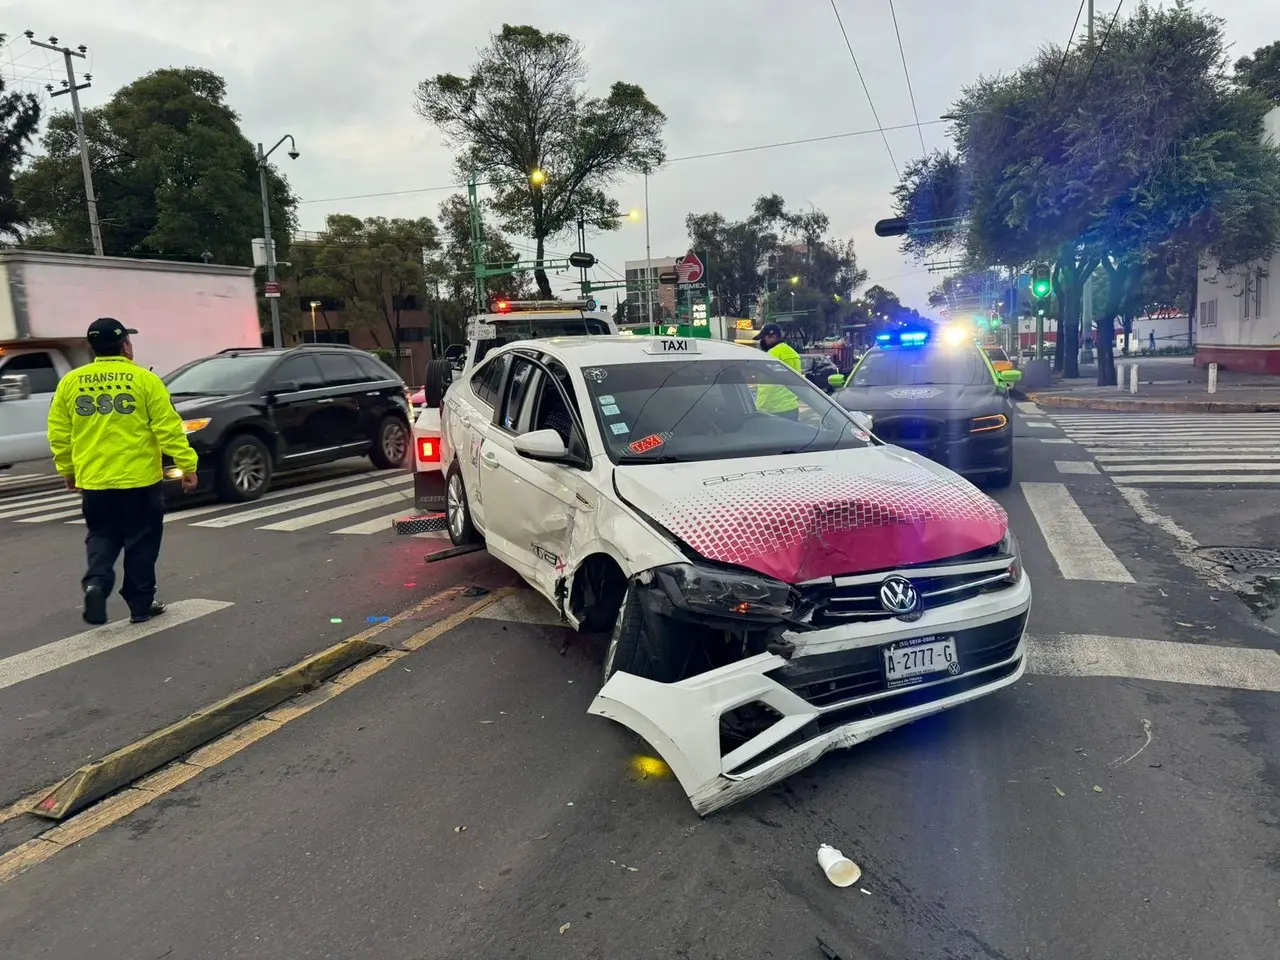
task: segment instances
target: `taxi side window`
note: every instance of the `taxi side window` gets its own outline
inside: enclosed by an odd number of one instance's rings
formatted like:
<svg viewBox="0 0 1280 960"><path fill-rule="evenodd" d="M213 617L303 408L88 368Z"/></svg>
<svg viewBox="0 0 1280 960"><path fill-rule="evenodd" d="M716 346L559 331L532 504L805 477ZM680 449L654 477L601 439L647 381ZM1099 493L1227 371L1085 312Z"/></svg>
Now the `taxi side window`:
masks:
<svg viewBox="0 0 1280 960"><path fill-rule="evenodd" d="M496 407L498 403L498 394L506 364L506 357L501 357L486 363L472 375L470 382L471 389L477 398L491 407Z"/></svg>
<svg viewBox="0 0 1280 960"><path fill-rule="evenodd" d="M560 436L568 450L578 456L586 456L585 438L581 437L575 425L571 409L576 402L569 374L561 364L551 359L546 365L552 376L542 374L538 379L538 387L529 394L526 420L530 430L552 429Z"/></svg>
<svg viewBox="0 0 1280 960"><path fill-rule="evenodd" d="M508 382L506 399L502 411L501 424L505 429L517 434L528 432L529 412L530 405L526 402L530 392L530 388L537 379L535 366L528 360L515 355L512 360L512 370Z"/></svg>

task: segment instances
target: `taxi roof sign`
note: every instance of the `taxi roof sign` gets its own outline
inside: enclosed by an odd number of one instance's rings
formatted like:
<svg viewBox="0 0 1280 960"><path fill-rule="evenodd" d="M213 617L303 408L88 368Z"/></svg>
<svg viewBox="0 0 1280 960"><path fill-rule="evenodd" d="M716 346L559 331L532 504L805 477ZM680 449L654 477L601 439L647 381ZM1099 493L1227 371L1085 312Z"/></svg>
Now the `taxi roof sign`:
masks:
<svg viewBox="0 0 1280 960"><path fill-rule="evenodd" d="M686 355L699 353L696 339L688 338L654 337L648 339L645 348L645 352L651 355Z"/></svg>

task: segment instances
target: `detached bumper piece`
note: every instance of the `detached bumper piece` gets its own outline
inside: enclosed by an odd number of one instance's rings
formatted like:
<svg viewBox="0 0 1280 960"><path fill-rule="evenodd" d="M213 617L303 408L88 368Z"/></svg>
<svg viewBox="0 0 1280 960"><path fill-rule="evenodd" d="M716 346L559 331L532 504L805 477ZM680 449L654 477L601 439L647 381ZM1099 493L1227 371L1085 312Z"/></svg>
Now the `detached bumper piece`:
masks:
<svg viewBox="0 0 1280 960"><path fill-rule="evenodd" d="M705 816L768 787L810 765L830 750L852 746L921 718L972 701L1018 681L1025 669L1025 612L990 625L948 632L961 668L957 675L942 671L921 675L915 683L891 685L886 674L886 645L863 645L842 651L787 660L771 654L761 654L669 685L622 673L614 674L594 700L588 712L620 722L647 740L672 769L699 815Z"/></svg>
<svg viewBox="0 0 1280 960"><path fill-rule="evenodd" d="M397 535L413 535L422 533L439 531L447 529L447 520L445 514L428 514L422 515L401 517L393 520L393 529Z"/></svg>

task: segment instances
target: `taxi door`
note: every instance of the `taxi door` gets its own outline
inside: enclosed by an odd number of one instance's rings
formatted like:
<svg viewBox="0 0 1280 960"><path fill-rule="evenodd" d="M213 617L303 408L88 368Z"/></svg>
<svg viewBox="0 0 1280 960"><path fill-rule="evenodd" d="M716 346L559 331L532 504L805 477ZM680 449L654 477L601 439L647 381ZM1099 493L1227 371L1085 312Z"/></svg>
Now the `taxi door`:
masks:
<svg viewBox="0 0 1280 960"><path fill-rule="evenodd" d="M572 400L558 379L545 364L528 356L514 355L505 403L480 451L480 483L486 505L487 541L490 552L510 565L558 608L563 600L560 583L568 567L567 553L579 508L578 490L585 481L583 470L589 466L580 417ZM569 450L563 462L536 461L520 454L514 444L520 435L540 429L557 429Z"/></svg>

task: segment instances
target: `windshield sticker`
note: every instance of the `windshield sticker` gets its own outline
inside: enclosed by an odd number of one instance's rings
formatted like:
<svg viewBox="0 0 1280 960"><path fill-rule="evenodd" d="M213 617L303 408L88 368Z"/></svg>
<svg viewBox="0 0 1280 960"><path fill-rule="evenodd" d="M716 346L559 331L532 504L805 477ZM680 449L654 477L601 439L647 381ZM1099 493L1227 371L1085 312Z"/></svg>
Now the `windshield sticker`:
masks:
<svg viewBox="0 0 1280 960"><path fill-rule="evenodd" d="M664 441L663 437L657 434L653 434L642 439L629 444L629 449L636 454L643 454L663 445Z"/></svg>
<svg viewBox="0 0 1280 960"><path fill-rule="evenodd" d="M601 405L607 405L616 403L613 395L601 395L596 401Z"/></svg>
<svg viewBox="0 0 1280 960"><path fill-rule="evenodd" d="M610 425L612 432L615 436L629 433L630 429L626 423L614 423Z"/></svg>
<svg viewBox="0 0 1280 960"><path fill-rule="evenodd" d="M582 372L585 379L590 382L597 383L602 383L607 377L607 370L600 368L585 368Z"/></svg>
<svg viewBox="0 0 1280 960"><path fill-rule="evenodd" d="M617 405L609 404L601 407L602 414L606 416L616 416L620 415L620 410Z"/></svg>
<svg viewBox="0 0 1280 960"><path fill-rule="evenodd" d="M934 388L916 387L918 388L904 388L893 390L888 392L888 396L901 400L910 400L931 399L940 396L944 391Z"/></svg>

